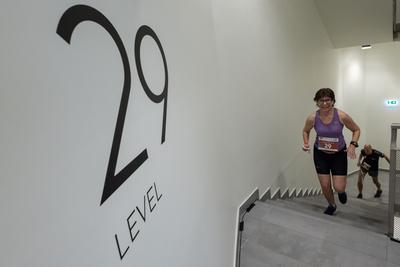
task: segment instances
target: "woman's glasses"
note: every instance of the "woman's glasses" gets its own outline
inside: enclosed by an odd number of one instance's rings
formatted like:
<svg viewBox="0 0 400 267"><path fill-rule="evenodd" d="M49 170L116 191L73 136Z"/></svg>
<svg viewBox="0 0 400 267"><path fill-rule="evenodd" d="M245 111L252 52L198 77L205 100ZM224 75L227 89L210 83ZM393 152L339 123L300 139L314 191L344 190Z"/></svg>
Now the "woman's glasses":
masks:
<svg viewBox="0 0 400 267"><path fill-rule="evenodd" d="M331 104L333 102L331 98L327 98L323 99L319 99L317 102L318 105L327 104Z"/></svg>

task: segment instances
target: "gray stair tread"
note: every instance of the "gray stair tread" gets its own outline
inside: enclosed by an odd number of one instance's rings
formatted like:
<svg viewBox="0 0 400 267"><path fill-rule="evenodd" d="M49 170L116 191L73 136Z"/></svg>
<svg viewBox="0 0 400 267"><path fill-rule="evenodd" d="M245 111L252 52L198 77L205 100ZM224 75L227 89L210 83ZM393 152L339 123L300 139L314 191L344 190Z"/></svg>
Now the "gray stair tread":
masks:
<svg viewBox="0 0 400 267"><path fill-rule="evenodd" d="M341 222L341 223L367 229L378 233L387 234L387 223L388 219L387 210L387 206L374 203L368 203L355 199L349 198L347 205L337 204L337 210L334 216L329 216L331 221ZM327 206L326 200L320 195L319 199L314 197L313 199L303 200L276 200L273 205L290 208L291 209L300 211L303 213L319 217L325 217L329 215L323 215L323 212Z"/></svg>
<svg viewBox="0 0 400 267"><path fill-rule="evenodd" d="M361 252L369 249L375 257L382 258L386 257L386 251L384 248L387 242L387 238L385 235L372 232L368 230L341 223L342 222L332 221L330 216L318 213L318 217L309 214L305 214L300 211L296 211L285 207L276 206L272 204L262 203L257 203L254 209L254 216L250 212L245 226L248 231L248 237L258 235L260 231L264 231L265 223L269 224L277 225L284 228L288 231L305 234L310 237L327 240L338 245ZM263 216L258 215L263 214Z"/></svg>
<svg viewBox="0 0 400 267"><path fill-rule="evenodd" d="M257 203L251 212L246 216L245 227L243 234L243 248L242 267L246 266L347 266L353 259L363 264L359 266L385 266L389 263L394 264L398 263L398 257L392 255L400 254L400 246L390 253L392 261L389 261L388 250L388 242L392 243L386 236L349 225L344 225L339 222L330 220L330 216L323 216L317 217L284 207L276 206L271 203ZM340 265L337 258L342 256ZM274 265L279 263L284 265Z"/></svg>
<svg viewBox="0 0 400 267"><path fill-rule="evenodd" d="M247 241L243 248L242 267L250 266L254 267L252 262L257 261L262 263L254 266L353 266L355 261L359 263L354 266L384 266L386 261L385 256L378 257L367 254L370 250L367 248L362 251L347 247L345 248L340 244L336 244L328 238L316 237L297 231L288 231L285 226L269 223L264 223L262 228L258 229L259 234L250 241Z"/></svg>
<svg viewBox="0 0 400 267"><path fill-rule="evenodd" d="M338 210L335 216L330 216L323 214L327 204L323 196L315 196L296 199L274 200L263 202L256 202L255 206L245 217L245 223L242 235L242 246L241 267L276 266L374 266L385 266L389 267L400 266L400 244L392 241L385 235L387 227L387 196L377 199L373 198L375 188L370 186L369 190L364 190L365 199L356 199L357 191L354 183L356 176L353 176L352 185L348 187L348 201L346 205L338 204ZM387 188L383 188L386 195Z"/></svg>

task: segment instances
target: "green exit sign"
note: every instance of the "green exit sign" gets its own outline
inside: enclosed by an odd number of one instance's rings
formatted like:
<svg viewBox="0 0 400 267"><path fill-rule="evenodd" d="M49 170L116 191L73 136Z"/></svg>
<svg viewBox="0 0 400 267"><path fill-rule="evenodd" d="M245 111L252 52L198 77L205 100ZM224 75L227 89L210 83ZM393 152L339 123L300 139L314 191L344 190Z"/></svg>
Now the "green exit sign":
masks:
<svg viewBox="0 0 400 267"><path fill-rule="evenodd" d="M400 103L398 102L400 101L393 99L389 100L386 100L386 105L389 106L396 106Z"/></svg>

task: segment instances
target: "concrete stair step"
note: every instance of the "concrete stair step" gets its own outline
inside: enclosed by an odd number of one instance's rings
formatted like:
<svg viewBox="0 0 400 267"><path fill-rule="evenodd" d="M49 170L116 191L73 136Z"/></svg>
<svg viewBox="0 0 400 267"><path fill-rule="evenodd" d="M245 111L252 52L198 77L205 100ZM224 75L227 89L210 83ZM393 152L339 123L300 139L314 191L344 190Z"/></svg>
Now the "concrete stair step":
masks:
<svg viewBox="0 0 400 267"><path fill-rule="evenodd" d="M274 205L297 211L301 213L320 218L328 217L329 220L339 222L348 225L366 229L377 233L386 234L387 232L387 222L388 218L387 213L387 206L368 206L368 203L354 203L354 201L350 199L347 205L337 204L338 208L334 216L325 215L323 213L327 205L326 201L321 196L320 198L314 197L316 199L298 200L284 200L268 201L263 203L270 203Z"/></svg>
<svg viewBox="0 0 400 267"><path fill-rule="evenodd" d="M301 211L294 210L290 207L276 205L275 201L256 202L256 206L246 215L242 246L243 252L243 267L248 266L351 266L350 262L355 259L363 261L367 260L365 266L383 266L387 256L386 248L388 240L386 236L363 229L331 220L331 216L323 216L318 212L318 217L311 214L306 214ZM252 254L262 255L262 259L253 259ZM341 265L335 263L342 254Z"/></svg>
<svg viewBox="0 0 400 267"><path fill-rule="evenodd" d="M253 209L244 216L244 230L242 234L242 254L241 267L290 266L368 266L372 267L381 266L391 267L400 266L400 244L392 241L385 235L387 227L387 194L388 184L387 173L381 172L380 179L384 193L381 199L372 198L376 189L371 181L366 180L364 191L366 198L357 200L356 175L350 176L348 180L348 201L346 205L338 204L338 210L335 216L331 216L323 214L327 204L323 196L318 196L281 200L268 200L264 202L258 201Z"/></svg>
<svg viewBox="0 0 400 267"><path fill-rule="evenodd" d="M366 217L370 216L371 217L384 217L387 215L388 207L388 203L382 203L378 201L372 201L350 197L348 197L348 202L344 205L337 201L336 201L338 206L341 210L347 211L351 211L357 214L361 214ZM327 206L327 202L323 196L318 197L293 199L293 203L298 203L306 205L312 204L316 203L325 207Z"/></svg>

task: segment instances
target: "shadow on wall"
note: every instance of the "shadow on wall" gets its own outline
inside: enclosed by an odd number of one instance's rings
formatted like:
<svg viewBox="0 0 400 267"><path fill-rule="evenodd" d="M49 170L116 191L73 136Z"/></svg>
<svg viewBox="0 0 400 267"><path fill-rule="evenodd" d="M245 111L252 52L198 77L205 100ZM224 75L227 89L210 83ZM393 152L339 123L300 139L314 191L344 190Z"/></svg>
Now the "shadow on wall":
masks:
<svg viewBox="0 0 400 267"><path fill-rule="evenodd" d="M316 177L314 173L314 168L313 164L312 153L308 153L301 150L294 153L291 157L284 165L279 172L276 181L276 187L283 189L291 187L293 188L300 187L315 187L319 185L317 182Z"/></svg>

